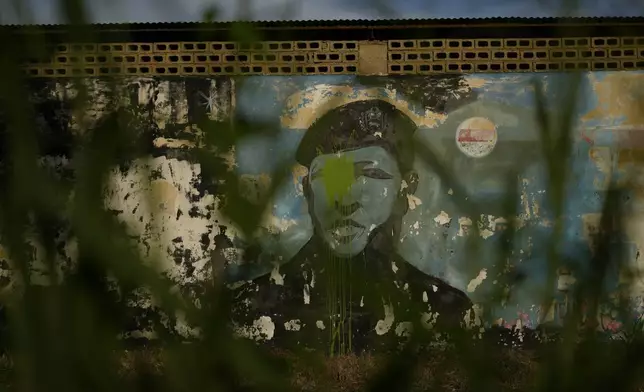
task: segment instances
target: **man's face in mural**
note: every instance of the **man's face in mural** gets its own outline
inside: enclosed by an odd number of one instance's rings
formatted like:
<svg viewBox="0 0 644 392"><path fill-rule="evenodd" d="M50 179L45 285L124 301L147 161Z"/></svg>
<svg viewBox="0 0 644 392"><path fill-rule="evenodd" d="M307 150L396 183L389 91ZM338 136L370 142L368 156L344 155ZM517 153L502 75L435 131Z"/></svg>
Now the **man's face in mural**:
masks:
<svg viewBox="0 0 644 392"><path fill-rule="evenodd" d="M319 155L311 162L308 180L313 207L311 213L317 221L322 238L338 256L350 257L360 253L368 244L371 233L390 218L399 195L402 178L395 158L379 145L342 151L334 154ZM335 179L340 178L347 178L346 188L339 194L329 187L329 182L325 178Z"/></svg>

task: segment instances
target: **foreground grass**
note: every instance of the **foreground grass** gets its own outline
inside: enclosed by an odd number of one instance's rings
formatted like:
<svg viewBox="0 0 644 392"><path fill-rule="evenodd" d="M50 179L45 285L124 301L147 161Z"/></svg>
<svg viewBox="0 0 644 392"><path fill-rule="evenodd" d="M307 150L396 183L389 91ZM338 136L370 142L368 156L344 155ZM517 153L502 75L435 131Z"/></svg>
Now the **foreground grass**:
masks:
<svg viewBox="0 0 644 392"><path fill-rule="evenodd" d="M333 391L346 392L367 390L370 380L387 366L388 356L373 354L357 355L353 354L329 358L316 353L303 355L279 350L270 350L270 355L287 369L290 385L297 391ZM528 348L517 348L495 345L486 347L486 360L489 364L487 377L491 379L497 387L496 391L529 391L535 389L541 365L549 365L550 357L549 352L557 350L554 344ZM470 391L479 389L467 372L468 359L450 347L433 347L418 353L419 361L414 371L411 391ZM166 360L169 352L164 346L148 345L122 351L121 356L121 367L119 377L131 390L150 391L171 390L167 381ZM14 373L11 359L6 355L0 359L0 388L7 390L20 390L14 384ZM602 354L607 356L606 360L610 361L611 353L621 352L628 344L623 342L603 342ZM262 390L261 387L250 385L242 380L235 390ZM644 390L644 377L642 377L636 390Z"/></svg>
<svg viewBox="0 0 644 392"><path fill-rule="evenodd" d="M368 383L385 365L386 357L373 355L348 355L331 358L302 358L287 352L274 352L275 358L284 362L290 376L290 383L295 391L336 391L345 392L365 390ZM412 391L440 390L445 391L467 391L472 389L457 354L448 350L436 349L423 354L418 366L415 370ZM165 376L164 350L157 347L143 347L124 351L122 357L121 377L133 390L148 391L152 390L157 391L167 390ZM508 348L500 348L491 359L496 363L499 391L522 391L531 389L534 385L538 362L533 351ZM12 360L7 355L0 358L0 388L11 391L19 389L15 384ZM239 390L251 389L253 386L241 384Z"/></svg>
<svg viewBox="0 0 644 392"><path fill-rule="evenodd" d="M451 345L434 345L416 351L417 360L412 373L410 386L409 391L481 391L490 389L481 383L493 386L494 391L533 391L543 387L544 380L562 376L551 374L565 372L565 366L561 361L561 351L569 347L567 342L559 340L548 343L529 342L521 348L503 343L496 339L485 339L471 342L473 350L460 350ZM284 369L291 387L296 391L335 391L344 392L373 390L373 382L377 375L391 366L391 357L383 354L344 355L331 358L319 353L297 353L268 348L268 357ZM621 368L628 367L629 361L644 352L644 338L637 337L629 341L591 337L578 341L571 350L574 369L567 369L584 376L575 379L568 390L605 390L602 385L609 389L620 383L630 372L620 372ZM147 344L121 353L120 378L133 390L157 391L172 390L167 359L172 355L170 346ZM634 379L630 386L621 390L644 391L644 369L633 370ZM5 355L0 373L2 385L10 385L12 377L11 363ZM240 391L265 390L261 385L254 385L243 374L237 386L231 389ZM478 372L485 372L483 378Z"/></svg>
<svg viewBox="0 0 644 392"><path fill-rule="evenodd" d="M304 356L282 351L274 351L275 360L280 361L287 367L291 385L295 391L333 391L346 392L366 390L369 383L386 365L387 357L382 355L357 355L353 354L324 359L319 355ZM414 372L412 391L440 390L445 391L468 391L473 389L463 365L463 361L456 352L443 348L436 348L422 353L419 363ZM500 347L489 358L495 365L496 372L494 376L498 383L499 391L527 391L534 387L538 362L535 351ZM123 355L122 376L138 390L164 390L164 350L160 348L147 347L126 351ZM239 390L252 389L251 385L241 384Z"/></svg>
<svg viewBox="0 0 644 392"><path fill-rule="evenodd" d="M420 349L413 354L418 359L410 376L411 381L409 391L478 391L489 390L482 384L481 374L472 374L472 369L485 373L484 379L496 392L515 391L534 391L555 372L565 372L565 366L559 366L560 352L567 342L533 343L520 347L485 340L471 343L475 350L459 350L451 345L438 345ZM346 355L329 358L318 352L298 353L264 347L268 359L282 369L288 380L287 384L295 391L334 391L345 392L373 390L373 380L391 364L391 356L380 354ZM116 353L120 363L118 373L113 376L126 391L176 391L176 381L172 380L172 358L178 346L185 347L189 352L193 348L203 348L204 342L169 344L147 342ZM598 339L579 340L572 350L574 373L586 375L577 378L569 390L606 390L600 385L609 386L628 376L628 372L620 373L619 368L628 362L628 358L644 351L644 339L636 339L631 341ZM0 357L0 390L13 391L23 390L19 385L15 367L10 354L5 354ZM238 391L258 391L271 390L250 381L249 373L229 377L238 380L227 390ZM644 391L644 368L634 372L636 378L629 388L616 390ZM580 388L585 384L594 385L591 389ZM474 359L472 353L480 358Z"/></svg>

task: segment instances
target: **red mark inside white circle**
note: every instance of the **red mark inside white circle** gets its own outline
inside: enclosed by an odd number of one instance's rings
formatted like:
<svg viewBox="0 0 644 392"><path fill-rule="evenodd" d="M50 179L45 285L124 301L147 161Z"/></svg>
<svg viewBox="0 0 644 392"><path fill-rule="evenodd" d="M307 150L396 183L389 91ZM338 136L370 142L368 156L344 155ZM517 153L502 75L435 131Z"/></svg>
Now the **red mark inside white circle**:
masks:
<svg viewBox="0 0 644 392"><path fill-rule="evenodd" d="M459 149L466 155L473 158L481 158L486 156L492 152L497 142L498 137L496 127L490 120L482 117L472 117L462 122L458 127L456 133L456 142Z"/></svg>

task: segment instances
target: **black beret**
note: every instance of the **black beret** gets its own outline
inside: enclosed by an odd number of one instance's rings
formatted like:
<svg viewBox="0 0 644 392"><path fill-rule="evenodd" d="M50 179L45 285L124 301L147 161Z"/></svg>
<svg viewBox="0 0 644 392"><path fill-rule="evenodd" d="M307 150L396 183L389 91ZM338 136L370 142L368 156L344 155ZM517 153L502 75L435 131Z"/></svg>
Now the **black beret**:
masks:
<svg viewBox="0 0 644 392"><path fill-rule="evenodd" d="M323 154L329 154L345 150L373 146L383 147L405 165L410 165L413 160L413 155L411 139L416 128L416 124L406 115L389 102L377 99L351 102L333 109L322 115L309 127L301 141L296 152L296 161L307 168L316 156Z"/></svg>

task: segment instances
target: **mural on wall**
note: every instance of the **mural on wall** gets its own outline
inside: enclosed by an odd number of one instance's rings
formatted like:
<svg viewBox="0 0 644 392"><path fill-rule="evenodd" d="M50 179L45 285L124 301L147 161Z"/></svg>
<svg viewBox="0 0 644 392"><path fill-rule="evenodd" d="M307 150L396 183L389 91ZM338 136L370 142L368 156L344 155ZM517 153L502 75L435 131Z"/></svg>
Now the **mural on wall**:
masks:
<svg viewBox="0 0 644 392"><path fill-rule="evenodd" d="M246 104L244 91L237 91L238 109L253 111L252 116L279 117L285 132L280 144L290 146L296 163L293 186L275 206L275 214L294 223L276 237L276 254L264 259L274 263L253 263L229 268L231 280L253 280L235 290L235 320L243 333L256 339L278 340L297 325L299 344L304 338L321 341L340 351L342 342L359 350L367 346L368 335L405 336L411 322L438 323L443 319L452 325L470 321L473 300L482 300L494 287L485 274L492 273L492 253L470 264L464 248L473 219L458 215L451 188L446 190L427 165L415 157L412 137L418 137L434 149L448 168L458 176L466 191L486 207L486 216L475 220L492 243L507 226L501 197L508 176L538 162L533 144L537 137L533 112L528 108L486 98L470 85L486 81L444 76L381 80L376 87L365 86L355 80L325 77L289 78L258 78L255 84L248 82L256 97L289 91L285 98L273 98L271 107L258 107L250 92ZM248 152L241 145L237 154L240 171L266 167L266 161ZM531 320L536 320L536 296L530 296L520 305L531 309ZM525 201L525 221L533 216L536 203L533 197ZM515 322L520 316L516 308L494 315ZM370 286L380 288L369 299L377 305L367 306L360 291L369 291ZM388 292L387 284L406 294L417 307ZM349 274L349 269L359 283L338 283ZM350 300L332 292L343 289L353 295ZM479 263L478 270L467 265ZM257 144L249 143L248 151Z"/></svg>
<svg viewBox="0 0 644 392"><path fill-rule="evenodd" d="M187 293L198 294L200 283L210 279L212 252L221 249L227 258L226 273L235 302L233 320L240 334L259 340L330 348L335 352L377 347L406 336L415 321L439 327L472 321L473 313L486 324L534 327L540 322L557 321L563 311L540 312L541 295L546 288L561 306L574 279L588 272L587 261L610 175L637 174L643 121L632 89L642 85L641 73L610 72L585 75L572 156L573 173L563 220L566 246L562 251L568 267L555 288L546 287L546 254L541 244L551 231L553 219L547 198L547 179L536 142L539 138L530 76L521 74L460 76L454 75L367 79L344 76L254 77L237 86L231 78L134 78L119 86L117 102L105 99L111 85L100 78L89 81L87 109L82 113L70 112L70 102L78 93L70 81L34 81L32 96L43 132L43 162L73 180L70 145L88 129L102 125L113 113L125 113L137 144L146 146L147 157L130 160L126 145L121 166L114 169L106 193L106 206L128 226L144 257L158 256L162 271ZM248 137L222 160L240 175L245 197L253 199L271 187L270 171L286 158L293 164L291 178L281 187L263 221L259 252L246 249L248 242L219 210L225 201L213 184L207 184L191 151L199 143L199 124L234 118L274 123L280 130L277 136ZM640 273L639 249L644 245L638 175L632 176L627 229L620 242L629 246L628 268ZM427 144L455 177L464 194L442 182L422 157L414 157L415 142ZM143 309L141 321L127 333L153 337L155 328L146 321L156 310L141 292L131 297L131 306ZM74 234L63 229L57 238L60 264L72 265L76 254ZM517 178L519 199L510 214L504 197L509 177ZM562 75L540 75L549 98L559 95ZM464 196L481 206L480 216L466 216L454 200ZM638 315L644 315L643 280L637 278L631 294ZM164 317L163 325L184 335L194 333L182 321ZM498 248L510 230L515 240L506 260L498 258ZM483 300L500 287L506 298L502 305L484 307ZM482 242L474 255L465 250L476 226ZM620 327L611 309L604 310L602 322L608 330ZM621 273L615 270L605 291L619 290ZM40 276L38 246L34 243L34 276ZM10 278L4 267L1 277ZM518 284L513 278L526 277Z"/></svg>
<svg viewBox="0 0 644 392"><path fill-rule="evenodd" d="M351 102L333 109L316 119L306 132L296 152L296 161L308 170L301 182L313 228L311 239L287 262L277 267L273 274L259 277L251 284L243 286L235 293L236 323L251 322L260 314L272 316L271 334L274 340L280 340L282 334L296 325L302 340L327 342L319 336L330 337L332 351L363 349L374 335L382 335L394 328L400 335L409 323L424 316L425 322L431 322L430 309L438 316L438 323L460 325L471 305L466 295L437 278L423 273L400 257L396 250L401 237L402 219L410 208L415 208L414 194L418 184L418 177L413 168L414 155L411 136L416 127L409 117L385 100L374 99ZM289 333L285 340L293 340Z"/></svg>
<svg viewBox="0 0 644 392"><path fill-rule="evenodd" d="M243 89L237 91L237 111L254 118L279 119L283 127L282 138L273 142L250 142L237 150L238 171L259 177L271 162L270 155L291 154L298 163L293 170L293 182L288 184L273 206L273 222L281 222L276 234L265 240L264 258L229 267L229 279L235 282L237 298L244 298L237 310L242 333L259 340L278 339L287 331L319 328L330 336L329 325L346 319L317 310L313 285L322 289L322 303L332 297L318 276L331 273L323 260L349 259L354 251L362 255L346 263L353 268L364 261L375 275L380 259L361 256L380 240L378 228L388 228L389 211L396 211L401 223L386 230L396 239L386 252L389 259L412 270L424 271L423 279L437 279L463 298L463 303L471 303L486 325L499 323L507 327L535 327L540 323L560 322L566 311L567 295L576 278L588 273L592 244L587 235L589 218L601 210L604 196L596 184L607 179L607 171L591 159L595 137L584 129L613 127L617 124L642 124L632 107L637 100L608 102L598 92L630 89L622 80L641 84L641 78L633 73L587 74L584 80L572 155L573 175L563 221L566 245L562 252L566 268L562 269L555 287L547 287L547 254L542 245L551 231L553 219L547 200L547 179L538 146L539 134L534 107L533 75L493 75L387 78L376 83L344 77L316 76L302 77L264 77L249 80ZM360 154L378 156L373 144L385 143L387 133L371 132L361 144L336 137L338 127L357 140L371 118L376 129L389 111L382 107L394 108L408 119L416 137L434 149L445 166L456 175L467 197L483 208L479 217L464 216L454 201L454 189L445 186L420 158L410 163L415 175L413 184L404 177L401 187L395 186L399 178L385 170L377 180L359 162L374 161L382 168L388 168L386 161L365 158ZM541 75L549 102L563 94L561 75ZM509 217L506 197L508 178L518 178L520 200ZM467 253L464 248L475 224L484 242L475 256ZM390 335L404 335L407 313L399 318L395 311L389 313ZM629 250L630 268L639 269L635 233L625 240ZM499 247L510 227L514 241L507 259L499 260ZM602 328L616 330L615 310L607 309L601 314ZM380 333L385 311L378 308L368 329ZM609 298L618 288L618 272L610 274L605 290ZM494 306L478 306L499 289L505 300ZM543 312L540 304L544 293L554 295L556 305ZM394 195L408 198L404 208L392 210ZM445 304L440 299L422 311L439 310ZM324 172L333 174L337 182L325 181ZM324 332L308 332L308 336L320 339ZM605 143L621 151L613 138ZM302 159L304 150L316 158ZM345 237L353 240L350 245L341 242Z"/></svg>

